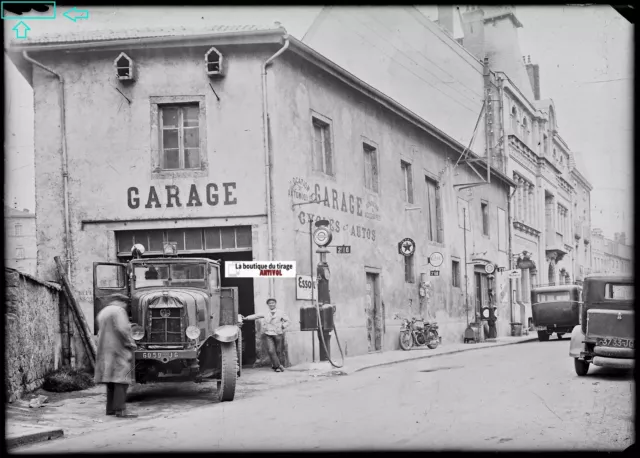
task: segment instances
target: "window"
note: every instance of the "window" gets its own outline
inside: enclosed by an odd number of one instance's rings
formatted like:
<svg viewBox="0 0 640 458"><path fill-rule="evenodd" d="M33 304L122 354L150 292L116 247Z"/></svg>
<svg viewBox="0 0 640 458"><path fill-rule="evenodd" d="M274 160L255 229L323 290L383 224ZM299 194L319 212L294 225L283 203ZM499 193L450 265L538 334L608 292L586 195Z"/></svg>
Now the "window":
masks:
<svg viewBox="0 0 640 458"><path fill-rule="evenodd" d="M403 176L403 189L405 201L411 204L414 202L413 198L413 194L412 171L411 166L408 162L401 161L401 168Z"/></svg>
<svg viewBox="0 0 640 458"><path fill-rule="evenodd" d="M378 172L377 153L377 149L365 143L363 144L364 162L364 170L365 188L374 192L378 193Z"/></svg>
<svg viewBox="0 0 640 458"><path fill-rule="evenodd" d="M426 209L427 222L426 226L427 232L427 240L442 243L442 220L440 198L440 191L438 182L428 177L425 177L426 191L426 201L425 205Z"/></svg>
<svg viewBox="0 0 640 458"><path fill-rule="evenodd" d="M20 224L16 224L15 227L15 236L22 236L22 225Z"/></svg>
<svg viewBox="0 0 640 458"><path fill-rule="evenodd" d="M405 282L408 283L414 283L414 255L409 255L411 256L404 256L405 278Z"/></svg>
<svg viewBox="0 0 640 458"><path fill-rule="evenodd" d="M607 283L605 286L605 299L634 300L634 286L627 284L615 284Z"/></svg>
<svg viewBox="0 0 640 458"><path fill-rule="evenodd" d="M164 170L197 169L201 168L200 147L200 111L198 103L174 105L162 105L158 106L159 116L161 150L160 167Z"/></svg>
<svg viewBox="0 0 640 458"><path fill-rule="evenodd" d="M313 116L312 121L314 131L313 160L313 170L325 173L326 174L332 176L334 175L333 166L333 160L331 134L330 124Z"/></svg>
<svg viewBox="0 0 640 458"><path fill-rule="evenodd" d="M563 292L557 292L537 293L537 302L540 303L552 302L567 301L571 301L570 292L565 291Z"/></svg>
<svg viewBox="0 0 640 458"><path fill-rule="evenodd" d="M543 134L543 149L544 155L547 155L548 153L548 138L546 134Z"/></svg>
<svg viewBox="0 0 640 458"><path fill-rule="evenodd" d="M512 132L515 134L519 133L518 132L518 116L516 106L512 107L511 116L511 124Z"/></svg>
<svg viewBox="0 0 640 458"><path fill-rule="evenodd" d="M460 262L455 260L452 260L452 286L455 287L460 287Z"/></svg>
<svg viewBox="0 0 640 458"><path fill-rule="evenodd" d="M483 235L488 236L489 236L489 210L488 203L486 202L482 202L481 204L482 222L483 231Z"/></svg>
<svg viewBox="0 0 640 458"><path fill-rule="evenodd" d="M16 249L16 258L19 259L23 259L25 258L25 254L24 249L25 248L19 247L17 248Z"/></svg>

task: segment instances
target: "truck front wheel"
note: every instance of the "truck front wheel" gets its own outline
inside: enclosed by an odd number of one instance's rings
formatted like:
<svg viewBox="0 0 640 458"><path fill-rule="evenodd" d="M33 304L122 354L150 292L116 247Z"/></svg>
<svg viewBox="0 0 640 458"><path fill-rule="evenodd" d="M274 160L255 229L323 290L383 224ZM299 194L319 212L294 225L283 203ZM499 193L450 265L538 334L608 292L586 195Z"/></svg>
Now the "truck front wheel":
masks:
<svg viewBox="0 0 640 458"><path fill-rule="evenodd" d="M238 364L236 342L231 342L229 343L220 343L220 349L221 359L220 364L221 370L220 379L217 383L217 391L218 397L221 402L231 401L234 399L236 384L238 373Z"/></svg>
<svg viewBox="0 0 640 458"><path fill-rule="evenodd" d="M586 376L588 372L590 364L588 361L581 360L577 358L574 358L574 362L576 374L579 376Z"/></svg>

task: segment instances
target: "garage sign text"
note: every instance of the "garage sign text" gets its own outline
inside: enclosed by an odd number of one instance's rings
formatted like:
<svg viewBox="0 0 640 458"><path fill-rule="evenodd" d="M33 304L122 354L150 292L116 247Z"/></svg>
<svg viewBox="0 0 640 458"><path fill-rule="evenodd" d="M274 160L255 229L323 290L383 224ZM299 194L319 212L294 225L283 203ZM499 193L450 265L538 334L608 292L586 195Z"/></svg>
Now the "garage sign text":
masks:
<svg viewBox="0 0 640 458"><path fill-rule="evenodd" d="M162 204L155 186L151 186L146 194L146 202L144 207L148 209L153 208L161 208L164 204L165 208L182 207L184 201L186 207L198 207L203 206L203 201L210 206L217 206L222 201L223 205L237 205L237 198L233 197L233 192L236 188L236 182L222 183L221 188L215 183L208 183L199 193L197 185L192 183L187 193L186 191L181 194L181 189L175 185L166 185L164 191L166 192L159 191L164 198ZM127 203L130 209L138 209L141 204L140 193L138 187L130 187L127 191Z"/></svg>

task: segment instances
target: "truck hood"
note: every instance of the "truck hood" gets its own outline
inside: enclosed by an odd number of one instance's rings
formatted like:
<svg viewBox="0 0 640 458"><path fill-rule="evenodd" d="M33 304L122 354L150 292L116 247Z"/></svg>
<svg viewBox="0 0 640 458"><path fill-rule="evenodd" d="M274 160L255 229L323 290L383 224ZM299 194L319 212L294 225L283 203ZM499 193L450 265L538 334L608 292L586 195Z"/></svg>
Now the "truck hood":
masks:
<svg viewBox="0 0 640 458"><path fill-rule="evenodd" d="M200 321L204 320L204 314L206 310L206 304L208 297L206 292L193 289L182 289L178 290L161 290L139 291L133 294L132 303L132 320L138 324L143 325L147 322L149 310L157 308L177 308L186 309L186 316L188 320L188 325L197 325L198 319L198 314L202 315Z"/></svg>

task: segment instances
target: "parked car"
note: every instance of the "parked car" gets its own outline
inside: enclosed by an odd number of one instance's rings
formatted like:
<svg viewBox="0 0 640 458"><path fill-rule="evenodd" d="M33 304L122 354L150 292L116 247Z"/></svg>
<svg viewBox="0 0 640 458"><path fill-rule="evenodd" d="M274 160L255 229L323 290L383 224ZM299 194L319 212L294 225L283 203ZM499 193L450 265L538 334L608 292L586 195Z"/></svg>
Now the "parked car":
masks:
<svg viewBox="0 0 640 458"><path fill-rule="evenodd" d="M135 368L133 372L134 383L190 380L199 383L205 378L217 380L217 396L220 401L230 401L234 399L237 378L241 375L241 347L242 341L238 311L238 288L220 287L220 262L202 258L188 258L166 257L152 259L134 259L127 263L94 263L94 316L107 305L114 293L127 295L130 300L129 312L132 325L132 335L138 348L134 351Z"/></svg>
<svg viewBox="0 0 640 458"><path fill-rule="evenodd" d="M570 356L574 359L575 370L578 376L587 376L590 364L598 366L625 369L632 369L634 365L635 342L634 325L634 290L633 279L628 276L606 276L599 275L585 277L583 288L583 300L580 313L580 324L573 329L571 337L570 350Z"/></svg>
<svg viewBox="0 0 640 458"><path fill-rule="evenodd" d="M577 285L559 285L557 286L546 286L533 288L531 292L532 314L532 319L534 327L538 334L539 341L548 341L551 334L555 333L560 340L564 334L571 333L575 326L579 324L579 305L581 300L582 288Z"/></svg>

